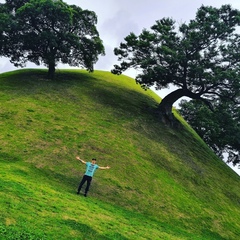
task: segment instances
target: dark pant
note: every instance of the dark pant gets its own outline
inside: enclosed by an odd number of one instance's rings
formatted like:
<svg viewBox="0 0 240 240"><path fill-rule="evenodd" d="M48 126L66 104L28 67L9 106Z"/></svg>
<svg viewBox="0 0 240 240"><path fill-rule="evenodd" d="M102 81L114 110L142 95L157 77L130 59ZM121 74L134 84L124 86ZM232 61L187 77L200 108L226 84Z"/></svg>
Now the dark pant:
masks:
<svg viewBox="0 0 240 240"><path fill-rule="evenodd" d="M88 191L92 180L92 177L90 176L84 175L79 185L78 190L78 194L80 192L83 185L87 180L87 185L85 189L85 193L86 195Z"/></svg>

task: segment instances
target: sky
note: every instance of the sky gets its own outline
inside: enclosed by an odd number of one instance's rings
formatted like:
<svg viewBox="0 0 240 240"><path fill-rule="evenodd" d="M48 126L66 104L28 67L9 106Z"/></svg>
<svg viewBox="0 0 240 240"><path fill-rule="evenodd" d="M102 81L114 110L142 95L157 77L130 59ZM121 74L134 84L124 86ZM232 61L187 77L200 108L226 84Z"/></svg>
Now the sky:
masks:
<svg viewBox="0 0 240 240"><path fill-rule="evenodd" d="M119 45L130 32L134 32L138 36L144 28L148 29L155 24L155 21L165 17L171 17L179 24L187 22L191 19L194 19L198 8L199 8L203 5L208 6L220 7L224 4L229 4L234 8L240 9L240 0L166 0L89 0L63 0L68 4L73 4L79 6L83 9L87 9L95 12L98 17L97 29L104 44L106 55L100 57L94 68L96 70L103 70L110 71L113 67L114 64L118 64L117 58L113 53L113 49ZM17 69L5 58L0 58L0 73ZM155 92L161 96L162 98L175 89L171 87L170 89ZM124 74L134 78L137 74L136 70L125 71ZM59 64L56 68L69 68L69 66ZM37 66L31 63L26 65L29 67L36 68ZM5 1L1 0L0 3L5 3Z"/></svg>

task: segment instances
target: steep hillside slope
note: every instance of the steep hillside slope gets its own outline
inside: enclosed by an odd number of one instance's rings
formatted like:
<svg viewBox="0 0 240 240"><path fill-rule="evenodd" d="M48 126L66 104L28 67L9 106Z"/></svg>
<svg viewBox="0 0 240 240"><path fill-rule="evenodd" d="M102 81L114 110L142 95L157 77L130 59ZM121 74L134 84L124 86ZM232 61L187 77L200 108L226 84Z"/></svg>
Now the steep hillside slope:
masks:
<svg viewBox="0 0 240 240"><path fill-rule="evenodd" d="M98 71L91 73L81 70L58 70L55 80L50 81L45 78L46 70L25 70L0 74L0 182L0 205L1 209L0 222L0 238L7 239L213 239L238 239L240 228L240 177L218 159L204 143L175 111L176 117L184 124L178 129L172 129L158 121L154 111L161 98L151 91L145 91L130 78L125 76L115 76L108 72ZM88 198L76 195L76 189L86 167L74 159L77 154L86 160L96 157L100 166L111 165L111 170L98 170L94 177Z"/></svg>

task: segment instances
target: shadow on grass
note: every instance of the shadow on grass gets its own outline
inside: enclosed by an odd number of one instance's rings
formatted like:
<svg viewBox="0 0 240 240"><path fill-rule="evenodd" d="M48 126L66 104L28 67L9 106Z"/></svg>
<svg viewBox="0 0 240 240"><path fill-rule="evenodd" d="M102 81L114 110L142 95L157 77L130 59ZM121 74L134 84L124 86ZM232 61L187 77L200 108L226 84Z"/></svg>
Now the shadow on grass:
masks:
<svg viewBox="0 0 240 240"><path fill-rule="evenodd" d="M145 96L140 92L134 90L128 89L123 86L119 86L112 82L108 82L106 83L95 75L87 72L73 71L69 71L65 70L56 72L55 79L53 80L46 79L46 70L42 69L22 69L24 70L19 70L2 74L0 76L2 88L6 87L7 91L11 91L12 90L19 95L34 95L37 93L52 92L55 90L62 93L66 98L67 93L63 94L70 88L77 87L90 89L89 91L85 91L84 94L88 94L96 103L100 103L114 109L121 109L127 112L137 114L152 113L157 106L157 103L150 97ZM6 78L7 81L3 80Z"/></svg>
<svg viewBox="0 0 240 240"><path fill-rule="evenodd" d="M91 227L86 224L80 223L74 220L67 219L69 220L62 220L61 223L62 225L67 226L74 230L79 232L79 238L80 236L82 237L78 239L95 240L106 240L110 239L121 240L128 240L128 238L126 238L120 234L115 232L111 234L104 235L100 234L95 230Z"/></svg>
<svg viewBox="0 0 240 240"><path fill-rule="evenodd" d="M14 163L22 160L19 156L15 156L4 152L0 152L0 158L1 162ZM0 149L1 151L1 147Z"/></svg>

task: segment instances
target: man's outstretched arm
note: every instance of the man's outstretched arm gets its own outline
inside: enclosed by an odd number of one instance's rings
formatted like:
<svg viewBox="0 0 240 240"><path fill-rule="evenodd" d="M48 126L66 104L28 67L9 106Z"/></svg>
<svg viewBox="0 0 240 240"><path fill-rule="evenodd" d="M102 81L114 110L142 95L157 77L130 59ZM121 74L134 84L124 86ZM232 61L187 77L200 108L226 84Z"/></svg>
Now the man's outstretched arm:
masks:
<svg viewBox="0 0 240 240"><path fill-rule="evenodd" d="M104 167L100 167L99 165L99 169L104 169L102 170L106 169L110 169L110 167L108 166Z"/></svg>
<svg viewBox="0 0 240 240"><path fill-rule="evenodd" d="M84 164L85 164L87 163L83 160L79 158L81 157L77 156L76 155L76 159L80 161Z"/></svg>

